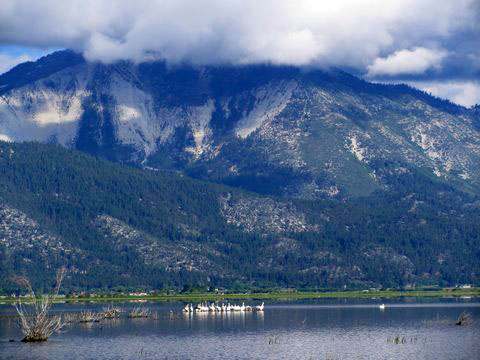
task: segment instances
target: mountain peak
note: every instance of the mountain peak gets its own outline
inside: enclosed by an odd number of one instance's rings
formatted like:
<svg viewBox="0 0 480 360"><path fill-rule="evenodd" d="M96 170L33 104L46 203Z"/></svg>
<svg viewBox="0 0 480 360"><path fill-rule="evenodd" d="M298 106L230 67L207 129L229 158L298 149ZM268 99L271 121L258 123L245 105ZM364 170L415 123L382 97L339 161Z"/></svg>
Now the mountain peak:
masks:
<svg viewBox="0 0 480 360"><path fill-rule="evenodd" d="M444 182L463 190L479 192L480 178L476 170L480 164L480 140L477 110L461 107L405 85L373 84L337 69L327 71L286 66L256 65L215 67L169 66L163 61L138 64L123 62L108 65L86 62L82 56L70 51L60 51L33 62L20 65L0 77L0 139L14 141L34 141L58 143L118 161L149 167L181 171L192 176L240 187L256 192L305 198L365 196L375 191L389 191L396 176L406 171L414 174L420 171L436 181Z"/></svg>

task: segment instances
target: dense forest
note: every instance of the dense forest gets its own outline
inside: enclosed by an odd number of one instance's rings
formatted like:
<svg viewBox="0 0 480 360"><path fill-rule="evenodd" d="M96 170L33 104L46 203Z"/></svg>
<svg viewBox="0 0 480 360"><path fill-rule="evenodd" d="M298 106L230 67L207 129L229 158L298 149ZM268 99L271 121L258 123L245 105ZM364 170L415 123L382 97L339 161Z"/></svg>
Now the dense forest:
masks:
<svg viewBox="0 0 480 360"><path fill-rule="evenodd" d="M27 274L38 289L48 285L58 267L66 265L69 270L65 285L67 292L89 289L115 290L124 289L172 290L224 287L237 290L288 287L305 289L389 287L396 288L424 285L448 286L469 283L480 285L480 199L472 194L460 192L417 171L391 176L388 181L395 191L377 191L367 197L333 200L302 200L265 196L198 180L173 172L145 170L114 163L55 145L0 143L0 293L10 293L16 286L8 279L15 274ZM381 163L382 169L399 164Z"/></svg>

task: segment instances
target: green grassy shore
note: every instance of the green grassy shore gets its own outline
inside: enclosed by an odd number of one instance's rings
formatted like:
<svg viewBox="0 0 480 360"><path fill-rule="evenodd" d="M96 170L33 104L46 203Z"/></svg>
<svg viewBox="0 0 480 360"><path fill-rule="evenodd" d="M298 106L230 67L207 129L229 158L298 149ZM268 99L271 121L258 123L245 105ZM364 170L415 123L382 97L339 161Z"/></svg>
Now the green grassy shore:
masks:
<svg viewBox="0 0 480 360"><path fill-rule="evenodd" d="M260 300L294 300L309 299L332 298L383 298L406 297L460 297L464 296L475 297L480 297L480 288L475 288L471 289L451 289L429 290L410 290L400 291L396 290L364 291L346 291L324 292L276 292L254 293L240 293L224 294L210 293L162 294L142 296L118 295L99 295L87 297L59 297L54 300L58 302L102 302L143 300L150 301L185 301L190 302L211 301L251 299ZM14 302L16 299L12 297L0 298L0 302ZM21 298L26 302L29 298Z"/></svg>

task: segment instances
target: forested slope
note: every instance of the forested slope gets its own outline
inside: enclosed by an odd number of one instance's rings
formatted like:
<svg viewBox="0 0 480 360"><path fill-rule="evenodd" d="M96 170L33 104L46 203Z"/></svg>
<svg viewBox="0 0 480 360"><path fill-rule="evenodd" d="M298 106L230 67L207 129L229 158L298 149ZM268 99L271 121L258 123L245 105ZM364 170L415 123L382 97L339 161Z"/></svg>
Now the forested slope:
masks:
<svg viewBox="0 0 480 360"><path fill-rule="evenodd" d="M424 284L454 285L464 283L479 283L480 235L480 200L473 195L461 192L418 171L407 171L393 176L386 172L386 183L396 191L378 191L368 196L349 200L306 200L269 197L192 179L178 173L143 170L117 164L54 145L0 142L0 288L3 293L13 289L8 279L11 274L27 273L36 285L45 284L58 266L65 265L70 269L65 289L119 288L182 289L185 285L207 287L249 288L274 286L306 288L361 288L373 286L396 287ZM382 163L383 168L394 167L398 164Z"/></svg>

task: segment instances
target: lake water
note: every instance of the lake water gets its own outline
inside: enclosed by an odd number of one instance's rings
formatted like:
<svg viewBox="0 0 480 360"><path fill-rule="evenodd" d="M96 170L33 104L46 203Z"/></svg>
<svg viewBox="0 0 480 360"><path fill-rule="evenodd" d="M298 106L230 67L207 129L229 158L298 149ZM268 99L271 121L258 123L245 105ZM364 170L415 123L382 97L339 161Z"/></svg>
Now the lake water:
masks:
<svg viewBox="0 0 480 360"><path fill-rule="evenodd" d="M476 359L480 359L480 299L438 299L346 300L325 299L316 301L267 302L264 312L215 314L211 313L182 314L182 303L145 303L144 306L157 313L156 319L128 319L125 314L117 320L104 320L99 323L68 325L64 333L52 336L47 342L39 344L25 344L18 341L22 336L14 320L6 315L13 314L11 305L0 305L0 359L277 359ZM55 311L101 310L104 305L92 304L59 304L54 306ZM456 318L465 310L472 314L473 322L466 326L455 326ZM117 304L127 311L137 304ZM386 307L383 311L378 306L380 302L385 302Z"/></svg>

